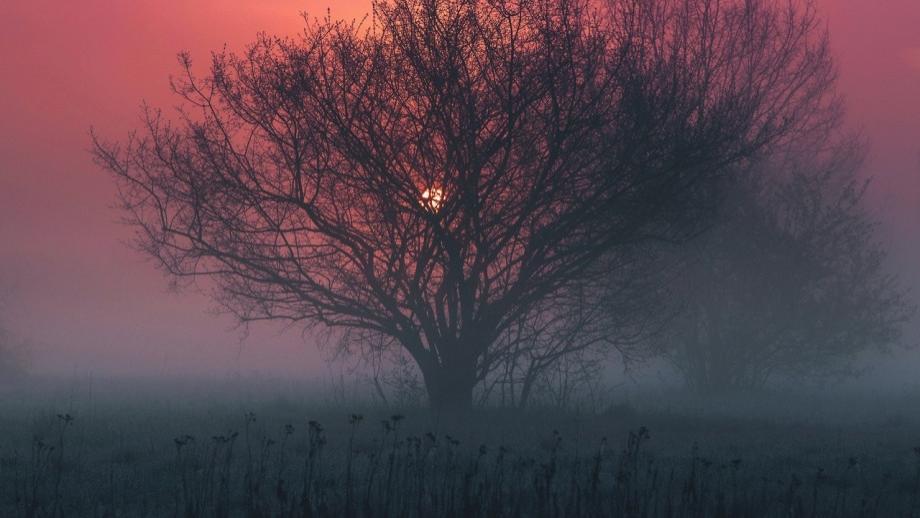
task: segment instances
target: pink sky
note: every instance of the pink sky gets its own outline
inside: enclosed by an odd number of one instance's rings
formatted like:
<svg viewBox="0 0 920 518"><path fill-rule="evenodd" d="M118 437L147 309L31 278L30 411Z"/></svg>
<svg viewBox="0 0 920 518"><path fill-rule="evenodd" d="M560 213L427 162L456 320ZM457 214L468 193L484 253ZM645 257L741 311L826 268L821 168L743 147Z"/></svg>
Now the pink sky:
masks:
<svg viewBox="0 0 920 518"><path fill-rule="evenodd" d="M208 299L200 295L167 293L165 277L119 241L130 237L130 231L116 223L111 179L93 166L88 153L90 125L116 139L137 125L140 100L168 108L173 104L168 91L168 75L177 71L175 54L187 48L200 64L206 62L209 52L226 44L238 49L258 32L295 33L301 25L300 10L323 17L330 2L281 0L86 0L74 3L57 0L5 0L0 3L0 245L0 292L5 293L3 311L7 325L38 343L38 370L133 373L153 372L226 374L236 371L286 374L322 372L322 356L294 330L282 333L263 325L242 342L230 318L210 316ZM868 171L877 178L871 200L884 222L894 250L893 263L920 292L920 39L920 3L915 0L822 0L841 72L839 87L848 100L851 123L861 125L873 144ZM333 17L360 17L367 9L367 0L336 1L331 10Z"/></svg>

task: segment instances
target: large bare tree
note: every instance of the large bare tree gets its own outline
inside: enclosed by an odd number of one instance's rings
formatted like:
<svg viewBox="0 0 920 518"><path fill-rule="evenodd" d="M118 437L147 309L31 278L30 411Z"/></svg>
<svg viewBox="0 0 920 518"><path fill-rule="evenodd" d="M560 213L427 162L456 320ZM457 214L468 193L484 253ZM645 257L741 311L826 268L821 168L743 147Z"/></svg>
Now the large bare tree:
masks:
<svg viewBox="0 0 920 518"><path fill-rule="evenodd" d="M552 296L584 277L600 258L649 239L672 238L697 217L707 181L737 163L817 123L837 104L830 91L834 73L825 36L812 6L751 0L612 0L600 7L587 0L392 0L377 4L370 22L308 21L301 38L260 37L246 52L214 54L209 72L199 78L183 55L184 76L173 85L184 102L177 118L147 108L145 128L121 145L96 141L95 158L116 177L126 219L138 228L138 246L176 277L210 277L217 302L243 320L284 319L350 330L350 335L403 348L419 366L433 407L468 408L475 385L493 368L491 351L500 336Z"/></svg>

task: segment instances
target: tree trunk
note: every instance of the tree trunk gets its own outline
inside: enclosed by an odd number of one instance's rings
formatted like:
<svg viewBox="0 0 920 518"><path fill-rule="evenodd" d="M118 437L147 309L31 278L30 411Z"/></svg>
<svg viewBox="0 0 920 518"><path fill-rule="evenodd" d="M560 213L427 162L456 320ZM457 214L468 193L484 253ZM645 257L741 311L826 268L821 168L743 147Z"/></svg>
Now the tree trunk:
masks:
<svg viewBox="0 0 920 518"><path fill-rule="evenodd" d="M473 407L473 390L476 384L476 377L473 369L457 366L436 364L421 368L429 400L429 406L434 410L455 413L462 413L471 411Z"/></svg>
<svg viewBox="0 0 920 518"><path fill-rule="evenodd" d="M518 404L518 409L523 409L528 405L540 368L537 366L535 361L532 361L528 368L523 381Z"/></svg>

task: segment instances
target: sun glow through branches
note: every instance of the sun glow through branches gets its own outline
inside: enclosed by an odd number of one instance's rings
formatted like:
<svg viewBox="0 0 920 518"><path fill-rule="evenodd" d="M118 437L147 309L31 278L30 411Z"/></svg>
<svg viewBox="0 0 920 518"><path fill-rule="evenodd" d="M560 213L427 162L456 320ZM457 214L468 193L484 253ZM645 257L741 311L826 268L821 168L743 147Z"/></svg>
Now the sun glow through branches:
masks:
<svg viewBox="0 0 920 518"><path fill-rule="evenodd" d="M433 212L437 212L441 208L443 197L443 191L437 187L431 187L424 190L421 194L421 201L424 206Z"/></svg>

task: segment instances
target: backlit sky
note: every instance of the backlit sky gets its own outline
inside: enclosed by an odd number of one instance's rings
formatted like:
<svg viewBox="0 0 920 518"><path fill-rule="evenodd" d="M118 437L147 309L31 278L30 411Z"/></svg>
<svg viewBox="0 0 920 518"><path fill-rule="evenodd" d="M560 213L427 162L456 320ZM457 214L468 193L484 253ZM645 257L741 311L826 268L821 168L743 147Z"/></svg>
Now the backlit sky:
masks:
<svg viewBox="0 0 920 518"><path fill-rule="evenodd" d="M209 315L210 302L202 295L168 293L166 279L138 254L120 243L130 237L130 230L116 223L111 179L93 165L88 153L90 125L111 138L121 138L137 124L140 101L167 108L173 105L168 89L168 75L177 72L175 53L188 49L199 64L207 64L208 53L226 44L238 49L261 31L285 35L299 31L301 10L321 17L329 6L333 17L359 17L367 11L367 0L322 1L268 0L1 0L0 5L0 302L0 315L7 326L36 343L35 368L39 371L130 374L135 373L223 374L255 371L282 375L323 372L322 355L295 330L283 332L264 325L243 338L229 317ZM851 124L862 126L873 147L867 172L877 178L870 197L893 248L892 265L920 292L920 0L822 0L841 74L839 89L847 97Z"/></svg>

